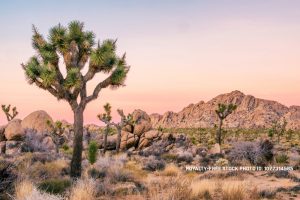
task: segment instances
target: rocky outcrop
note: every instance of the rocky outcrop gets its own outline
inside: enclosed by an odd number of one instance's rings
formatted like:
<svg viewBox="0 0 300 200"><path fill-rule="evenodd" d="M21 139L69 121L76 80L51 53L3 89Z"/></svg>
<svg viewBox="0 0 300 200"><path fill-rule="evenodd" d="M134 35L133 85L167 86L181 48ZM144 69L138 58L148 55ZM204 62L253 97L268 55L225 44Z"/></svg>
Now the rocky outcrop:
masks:
<svg viewBox="0 0 300 200"><path fill-rule="evenodd" d="M6 126L0 126L0 142L3 141L7 140L6 139L4 134Z"/></svg>
<svg viewBox="0 0 300 200"><path fill-rule="evenodd" d="M23 119L22 123L22 127L25 129L31 129L35 130L39 133L51 132L51 128L47 122L48 121L51 123L53 123L53 121L49 114L48 114L44 111L35 111Z"/></svg>
<svg viewBox="0 0 300 200"><path fill-rule="evenodd" d="M125 150L132 148L135 149L141 149L150 145L153 141L158 139L161 137L162 133L156 130L152 129L151 119L147 113L141 110L137 110L133 111L132 116L134 123L130 125L128 125L123 128L121 132L121 138L120 149ZM114 135L108 136L107 141L107 150L116 150L117 136L116 134ZM95 140L99 143L99 147L100 149L104 147L104 138L102 137L94 137L94 141ZM92 129L91 130L90 126L89 127L90 132Z"/></svg>
<svg viewBox="0 0 300 200"><path fill-rule="evenodd" d="M0 154L5 154L6 147L6 143L7 142L3 141L1 142L0 143Z"/></svg>
<svg viewBox="0 0 300 200"><path fill-rule="evenodd" d="M132 114L132 116L134 123L133 125L128 125L123 128L121 135L121 141L120 148L123 149L127 149L131 147L134 147L140 149L145 147L149 145L152 141L160 136L159 132L155 130L152 130L152 126L150 117L149 116L145 111L139 110L135 110Z"/></svg>
<svg viewBox="0 0 300 200"><path fill-rule="evenodd" d="M5 129L4 134L6 139L9 140L20 140L23 136L24 138L24 134L25 134L21 124L21 120L19 119L15 119L11 121L10 121Z"/></svg>
<svg viewBox="0 0 300 200"><path fill-rule="evenodd" d="M144 133L148 131L152 128L151 120L148 114L145 112L141 110L135 110L132 114L133 121L135 122L134 128L132 133L137 136L141 136Z"/></svg>
<svg viewBox="0 0 300 200"><path fill-rule="evenodd" d="M215 110L219 102L220 103L232 103L238 105L237 110L227 118L224 123L224 127L236 128L234 127L245 128L267 128L271 126L274 121L286 119L288 122L287 128L296 129L300 129L300 106L295 106L287 107L275 101L273 101L256 98L250 95L246 95L239 91L233 91L233 92L220 95L207 102L201 101L196 104L191 104L178 113L171 112L167 112L163 115L155 114L150 115L151 120L153 127L158 128L158 127L169 128L186 128L201 127L205 128L214 126L218 121L217 115L215 114Z"/></svg>

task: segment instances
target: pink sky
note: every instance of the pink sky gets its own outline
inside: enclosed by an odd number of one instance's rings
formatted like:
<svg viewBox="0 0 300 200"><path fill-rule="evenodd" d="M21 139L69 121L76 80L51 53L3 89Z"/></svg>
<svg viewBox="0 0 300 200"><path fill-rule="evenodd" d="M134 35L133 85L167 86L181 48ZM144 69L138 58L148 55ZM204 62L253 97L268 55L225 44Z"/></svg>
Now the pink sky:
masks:
<svg viewBox="0 0 300 200"><path fill-rule="evenodd" d="M192 10L196 5L190 5L190 10L170 10L166 16L161 10L158 14L160 20L153 19L150 15L156 16L151 7L142 15L142 11L132 6L133 13L123 16L131 20L121 26L113 18L111 23L99 23L89 19L93 13L82 16L76 16L60 17L63 25L75 18L86 22L87 29L93 30L99 39L108 38L118 38L118 50L121 54L126 51L128 63L132 66L127 81L127 86L113 91L106 89L100 94L99 99L90 104L85 111L85 123L98 123L96 116L102 110L102 106L107 102L111 103L114 109L123 108L126 113L138 108L142 109L150 113L163 113L168 110L177 111L191 103L196 103L202 100L206 101L219 94L237 90L262 98L275 100L287 105L300 105L300 30L299 13L293 4L283 7L277 2L278 6L269 7L265 5L254 15L252 10L245 7L232 7L239 13L233 14L220 8L222 12L215 16L208 14L197 14L197 10ZM22 13L16 17L9 18L12 14L6 13L1 16L7 22L0 22L4 30L0 47L0 89L1 93L0 104L11 104L17 106L19 113L18 118L22 118L35 110L45 110L55 119L65 119L72 122L72 113L67 103L58 101L47 92L27 84L20 63L27 61L34 52L31 47L31 24L35 23L46 36L48 28L60 21L59 17L41 19L42 13L31 16L29 10L25 14L25 22L21 24ZM104 76L97 76L90 86L90 92L94 86ZM0 113L0 125L6 122L5 115ZM264 12L263 8L272 10ZM277 14L278 10L283 12Z"/></svg>

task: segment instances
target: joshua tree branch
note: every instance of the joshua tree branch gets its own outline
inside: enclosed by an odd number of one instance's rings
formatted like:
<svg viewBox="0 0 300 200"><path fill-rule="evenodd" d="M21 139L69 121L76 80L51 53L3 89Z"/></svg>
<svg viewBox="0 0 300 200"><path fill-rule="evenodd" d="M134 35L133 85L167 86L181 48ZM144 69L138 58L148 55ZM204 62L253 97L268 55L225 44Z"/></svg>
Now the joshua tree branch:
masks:
<svg viewBox="0 0 300 200"><path fill-rule="evenodd" d="M86 103L90 103L89 102L95 99L97 99L98 96L102 88L104 88L108 87L111 83L111 76L110 76L103 81L98 84L95 88L92 95L88 96L86 100Z"/></svg>

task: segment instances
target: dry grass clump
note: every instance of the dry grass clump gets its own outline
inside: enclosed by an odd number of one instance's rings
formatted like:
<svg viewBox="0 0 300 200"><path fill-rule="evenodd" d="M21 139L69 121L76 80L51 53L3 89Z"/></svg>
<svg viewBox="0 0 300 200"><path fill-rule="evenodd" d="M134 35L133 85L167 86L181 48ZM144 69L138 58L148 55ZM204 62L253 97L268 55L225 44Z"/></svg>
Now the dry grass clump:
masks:
<svg viewBox="0 0 300 200"><path fill-rule="evenodd" d="M59 196L52 195L45 193L39 191L33 183L27 180L24 180L20 182L15 186L15 199L18 200L62 200L63 198Z"/></svg>
<svg viewBox="0 0 300 200"><path fill-rule="evenodd" d="M125 169L131 172L135 179L138 180L143 180L147 177L148 173L147 172L143 170L141 165L135 161L129 161L124 165L124 169Z"/></svg>
<svg viewBox="0 0 300 200"><path fill-rule="evenodd" d="M246 199L247 193L245 185L241 182L231 182L229 183L223 184L222 188L222 192L223 200L242 200Z"/></svg>
<svg viewBox="0 0 300 200"><path fill-rule="evenodd" d="M145 198L148 198L152 200L191 200L195 199L191 191L190 184L191 184L190 180L182 176L178 176L178 177L165 178L161 178L157 180L151 182L148 186L148 193L147 193Z"/></svg>
<svg viewBox="0 0 300 200"><path fill-rule="evenodd" d="M95 180L91 179L86 179L84 180L78 180L71 190L69 200L95 200L96 198L96 184Z"/></svg>
<svg viewBox="0 0 300 200"><path fill-rule="evenodd" d="M53 178L57 178L61 177L62 171L68 168L68 163L64 160L59 159L61 160L56 160L51 162L41 163L42 162L37 162L35 163L31 166L30 167L28 175L29 176L32 178L41 179Z"/></svg>
<svg viewBox="0 0 300 200"><path fill-rule="evenodd" d="M17 162L18 166L17 164L18 177L23 178L21 179L26 179L31 178L29 179L43 180L49 178L60 178L63 171L67 171L67 169L69 166L66 160L60 159L49 162L45 162L45 163L39 161L33 162L31 158L33 156L30 154L26 155L28 156L23 156L22 161L21 159Z"/></svg>
<svg viewBox="0 0 300 200"><path fill-rule="evenodd" d="M177 176L181 174L181 170L175 165L173 164L169 164L171 165L167 165L164 170L160 173L162 176Z"/></svg>
<svg viewBox="0 0 300 200"><path fill-rule="evenodd" d="M213 195L216 190L218 186L215 181L211 180L203 180L199 181L195 181L191 183L191 186L192 192L194 196L198 196L200 198L208 199Z"/></svg>
<svg viewBox="0 0 300 200"><path fill-rule="evenodd" d="M220 198L223 200L239 200L250 199L254 200L255 199L259 199L259 196L256 188L255 187L252 191L248 191L246 186L247 186L245 182L244 181L234 180L230 180L210 179L205 179L201 180L197 180L192 182L191 185L192 192L194 196L196 196L201 199L216 199Z"/></svg>

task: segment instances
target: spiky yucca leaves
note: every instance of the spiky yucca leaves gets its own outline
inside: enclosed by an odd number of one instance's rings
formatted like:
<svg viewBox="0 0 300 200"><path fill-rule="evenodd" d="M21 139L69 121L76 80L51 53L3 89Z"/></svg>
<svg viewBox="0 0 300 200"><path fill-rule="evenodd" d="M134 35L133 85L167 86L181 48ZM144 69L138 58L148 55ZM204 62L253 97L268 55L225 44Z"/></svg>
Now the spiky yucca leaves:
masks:
<svg viewBox="0 0 300 200"><path fill-rule="evenodd" d="M237 109L237 105L233 104L220 104L222 103L218 104L218 108L215 111L219 119L219 126L217 132L216 139L219 144L220 146L222 142L222 130L223 120L234 111Z"/></svg>
<svg viewBox="0 0 300 200"><path fill-rule="evenodd" d="M99 120L105 123L109 123L110 122L112 118L111 113L111 105L108 103L107 103L103 106L104 108L105 113L99 114L97 116Z"/></svg>
<svg viewBox="0 0 300 200"><path fill-rule="evenodd" d="M114 89L123 86L129 71L129 67L126 62L125 54L119 57L116 52L116 40L104 40L96 45L94 32L84 30L84 23L77 21L71 21L66 28L60 24L51 28L46 39L39 32L35 26L33 26L32 46L36 51L36 56L33 56L26 64L22 64L27 79L30 84L34 84L40 88L49 92L59 100L64 100L69 103L74 113L74 128L75 136L73 156L71 164L71 177L77 177L81 175L81 162L83 122L83 113L87 104L97 98L101 90L108 87ZM98 83L90 95L87 94L87 82L94 78L95 75L101 72L107 74L106 78ZM62 74L59 63L63 63L66 69L66 75ZM89 69L83 75L83 70L85 66ZM63 62L58 61L63 58Z"/></svg>
<svg viewBox="0 0 300 200"><path fill-rule="evenodd" d="M69 101L75 101L80 93L84 88L86 84L85 83L93 78L97 72L110 73L107 79L103 80L97 88L104 88L109 86L112 88L117 88L123 85L130 67L126 65L125 54L120 57L116 54L116 40L107 39L100 43L95 47L95 34L90 31L84 31L84 23L77 21L73 21L69 23L68 27L65 27L60 24L51 28L49 31L48 41L40 34L35 26L33 26L33 32L32 43L33 47L37 52L37 56L32 57L27 63L22 65L29 83L34 84L43 89L47 90L53 94L59 99L63 99ZM64 77L61 72L58 65L60 56L62 57L68 74ZM87 99L90 101L97 98L98 89ZM88 72L84 76L81 71L87 63L88 65ZM88 64L89 57L90 59Z"/></svg>
<svg viewBox="0 0 300 200"><path fill-rule="evenodd" d="M17 108L15 107L12 108L12 111L11 109L11 105L5 106L7 105L2 105L1 108L2 106L2 110L6 116L6 117L8 121L8 122L14 119L18 114Z"/></svg>
<svg viewBox="0 0 300 200"><path fill-rule="evenodd" d="M236 111L237 105L233 104L218 104L218 109L216 110L215 111L220 119L224 119L229 115L230 115L235 109Z"/></svg>

